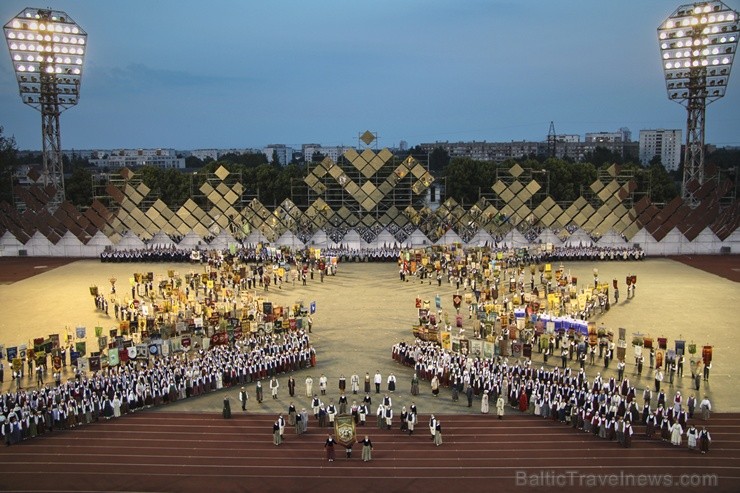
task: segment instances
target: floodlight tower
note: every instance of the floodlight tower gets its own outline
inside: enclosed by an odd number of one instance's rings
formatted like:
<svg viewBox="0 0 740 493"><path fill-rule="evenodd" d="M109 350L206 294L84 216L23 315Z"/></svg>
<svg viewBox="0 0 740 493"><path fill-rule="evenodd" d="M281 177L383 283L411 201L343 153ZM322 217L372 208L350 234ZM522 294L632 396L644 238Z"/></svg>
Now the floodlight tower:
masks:
<svg viewBox="0 0 740 493"><path fill-rule="evenodd" d="M657 28L668 97L687 108L687 128L682 189L682 196L693 208L699 203L694 193L704 180L705 105L724 97L738 42L738 14L719 0L681 5Z"/></svg>
<svg viewBox="0 0 740 493"><path fill-rule="evenodd" d="M43 172L43 182L45 186L53 185L55 192L48 206L49 210L55 210L65 199L60 128L60 113L78 103L83 66L87 45L87 34L65 12L36 8L26 8L3 27L23 103L36 109L42 114Z"/></svg>

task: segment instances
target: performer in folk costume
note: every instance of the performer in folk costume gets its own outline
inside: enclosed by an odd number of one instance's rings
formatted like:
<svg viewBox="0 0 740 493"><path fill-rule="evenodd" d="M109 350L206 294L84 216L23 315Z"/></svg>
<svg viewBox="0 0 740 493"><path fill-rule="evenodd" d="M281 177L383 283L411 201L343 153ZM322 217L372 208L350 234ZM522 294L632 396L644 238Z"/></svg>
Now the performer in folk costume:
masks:
<svg viewBox="0 0 740 493"><path fill-rule="evenodd" d="M434 440L434 445L439 446L443 443L442 438L442 428L440 420L436 420L435 431Z"/></svg>
<svg viewBox="0 0 740 493"><path fill-rule="evenodd" d="M686 433L687 438L687 442L689 450L697 450L697 441L699 433L695 426L691 425L688 429Z"/></svg>
<svg viewBox="0 0 740 493"><path fill-rule="evenodd" d="M262 403L263 399L263 391L262 387L261 380L258 380L256 386L256 394L258 402L258 403Z"/></svg>
<svg viewBox="0 0 740 493"><path fill-rule="evenodd" d="M307 376L305 380L306 392L306 397L312 397L313 393L312 394L313 380L311 376Z"/></svg>
<svg viewBox="0 0 740 493"><path fill-rule="evenodd" d="M273 399L277 399L278 397L278 390L280 385L276 377L273 376L271 380L269 386L270 384L271 394Z"/></svg>
<svg viewBox="0 0 740 493"><path fill-rule="evenodd" d="M432 377L431 384L431 389L434 396L435 397L437 397L439 393L439 380L436 374Z"/></svg>
<svg viewBox="0 0 740 493"><path fill-rule="evenodd" d="M359 391L359 377L356 373L351 376L351 385L352 393L356 395Z"/></svg>
<svg viewBox="0 0 740 493"><path fill-rule="evenodd" d="M631 448L632 438L634 432L630 420L625 420L624 429L624 441L623 446L626 448Z"/></svg>
<svg viewBox="0 0 740 493"><path fill-rule="evenodd" d="M671 443L675 446L681 446L681 439L683 432L681 425L677 421L670 427L671 433Z"/></svg>
<svg viewBox="0 0 740 493"><path fill-rule="evenodd" d="M499 395L499 396L496 403L497 415L497 416L499 420L503 419L505 406L505 401L503 395Z"/></svg>
<svg viewBox="0 0 740 493"><path fill-rule="evenodd" d="M293 402L291 402L288 408L288 424L291 426L295 426L296 421L297 411L295 406Z"/></svg>
<svg viewBox="0 0 740 493"><path fill-rule="evenodd" d="M282 442L282 438L280 434L280 428L278 423L276 420L273 425L273 441L274 445L279 446Z"/></svg>
<svg viewBox="0 0 740 493"><path fill-rule="evenodd" d="M325 447L326 457L329 462L333 462L335 458L335 453L334 446L336 442L331 434L329 434L325 442Z"/></svg>
<svg viewBox="0 0 740 493"><path fill-rule="evenodd" d="M388 376L387 381L387 387L389 392L394 392L396 388L396 379L395 375L392 373Z"/></svg>
<svg viewBox="0 0 740 493"><path fill-rule="evenodd" d="M367 434L361 442L362 446L362 457L363 461L368 462L366 461L371 461L371 455L373 448L372 443Z"/></svg>
<svg viewBox="0 0 740 493"><path fill-rule="evenodd" d="M288 380L288 388L290 397L294 397L295 393L295 380L292 375L291 375Z"/></svg>
<svg viewBox="0 0 740 493"><path fill-rule="evenodd" d="M698 437L700 446L701 453L704 454L709 451L709 446L711 441L711 437L709 433L704 426L699 433Z"/></svg>
<svg viewBox="0 0 740 493"><path fill-rule="evenodd" d="M411 386L411 394L414 395L418 395L419 393L419 380L418 375L419 374L415 373L412 377Z"/></svg>
<svg viewBox="0 0 740 493"><path fill-rule="evenodd" d="M239 394L239 399L241 403L241 405L242 411L246 411L246 407L248 399L248 394L245 388L246 387L241 387Z"/></svg>

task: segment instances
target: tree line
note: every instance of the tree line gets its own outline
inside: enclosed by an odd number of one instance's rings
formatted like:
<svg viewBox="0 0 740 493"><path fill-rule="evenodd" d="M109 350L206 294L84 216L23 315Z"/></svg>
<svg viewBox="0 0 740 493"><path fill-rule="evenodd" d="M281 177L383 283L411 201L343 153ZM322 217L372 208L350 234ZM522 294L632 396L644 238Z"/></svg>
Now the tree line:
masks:
<svg viewBox="0 0 740 493"><path fill-rule="evenodd" d="M633 179L637 185L635 197L647 196L656 204L666 203L680 194L681 170L669 174L657 159L646 167L601 148L581 162L537 156L497 163L466 158L450 158L443 149L437 148L428 154L416 147L406 152L395 155L389 166L396 166L409 155L428 165L430 171L440 185L445 185L443 199L452 198L467 209L483 197L492 197L491 188L500 177L509 177L508 170L515 164L532 171L532 176L542 187L541 193L546 193L559 203L566 204L591 193L590 186L599 176L599 172L614 164L620 164L622 175ZM262 154L231 154L222 156L219 160L206 163L192 156L187 158L185 170L147 166L134 169L136 176L151 189L149 197L159 198L175 210L189 199L206 202L199 189L209 176L222 166L237 177L244 187L244 197L257 199L268 208L276 207L288 198L300 207L308 206L308 187L303 181L307 174L308 164L294 161L282 167L274 158L270 161ZM66 198L80 208L88 207L101 190L100 170L91 167L88 161L79 157L71 159L64 157ZM29 153L21 160L13 138L5 137L0 126L0 202L12 203L13 172L22 164L37 164L41 162L41 153ZM731 179L740 160L740 151L721 149L707 154L706 162L722 167ZM324 157L316 154L313 161L320 161Z"/></svg>

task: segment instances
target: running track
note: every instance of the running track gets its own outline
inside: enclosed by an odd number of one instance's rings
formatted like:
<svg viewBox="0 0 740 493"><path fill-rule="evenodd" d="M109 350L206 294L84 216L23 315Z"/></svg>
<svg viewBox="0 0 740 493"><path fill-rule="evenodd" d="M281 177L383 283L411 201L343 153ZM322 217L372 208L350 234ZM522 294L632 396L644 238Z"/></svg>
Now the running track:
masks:
<svg viewBox="0 0 740 493"><path fill-rule="evenodd" d="M422 415L413 437L397 430L378 430L373 417L365 428L357 427L360 440L367 431L374 445L373 462L365 463L360 460L360 446L355 446L352 459L345 460L343 447L336 447L336 462L325 462L323 446L327 430L317 429L311 417L308 433L297 437L291 427L286 427L284 444L272 445L272 416L235 413L233 418L225 421L219 414L153 413L147 411L51 434L0 449L0 491L86 491L251 492L392 492L543 491L586 491L590 489L575 476L575 487L530 487L558 474L610 475L671 474L675 483L681 474L716 474L717 486L657 488L653 486L637 487L641 491L687 491L740 492L740 414L713 415L709 427L713 440L709 455L688 451L684 445L680 449L658 439L647 440L638 426L630 449L543 418L513 414L498 422L493 415L442 415L444 445L434 447L426 423L429 417ZM529 476L529 488L517 484L517 473L541 476ZM616 487L608 490L621 491L628 489ZM600 480L595 476L582 481Z"/></svg>

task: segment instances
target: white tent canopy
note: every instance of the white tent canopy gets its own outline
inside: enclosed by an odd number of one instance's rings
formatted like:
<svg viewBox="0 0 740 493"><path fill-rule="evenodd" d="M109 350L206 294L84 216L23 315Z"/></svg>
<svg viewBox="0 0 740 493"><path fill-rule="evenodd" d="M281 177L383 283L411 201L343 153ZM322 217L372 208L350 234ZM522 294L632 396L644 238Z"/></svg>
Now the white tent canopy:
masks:
<svg viewBox="0 0 740 493"><path fill-rule="evenodd" d="M178 244L178 248L184 250L192 250L198 248L199 246L203 247L204 245L203 239L196 233L191 230L182 238Z"/></svg>
<svg viewBox="0 0 740 493"><path fill-rule="evenodd" d="M0 256L18 256L19 250L24 249L23 245L13 234L6 230L0 237Z"/></svg>
<svg viewBox="0 0 740 493"><path fill-rule="evenodd" d="M554 247L558 247L562 246L563 242L551 229L547 228L541 232L536 241L544 244L551 243Z"/></svg>
<svg viewBox="0 0 740 493"><path fill-rule="evenodd" d="M290 231L286 231L277 239L275 243L276 245L289 247L292 249L300 249L304 247L303 243L294 233Z"/></svg>
<svg viewBox="0 0 740 493"><path fill-rule="evenodd" d="M350 229L344 237L340 240L339 245L341 245L345 248L352 250L359 250L368 248L368 244L362 239L360 235L355 229Z"/></svg>
<svg viewBox="0 0 740 493"><path fill-rule="evenodd" d="M482 247L487 245L491 246L495 244L495 241L491 235L485 229L481 228L477 232L466 245L473 246Z"/></svg>
<svg viewBox="0 0 740 493"><path fill-rule="evenodd" d="M209 248L215 250L224 250L228 249L230 244L239 244L227 230L223 230L209 243Z"/></svg>
<svg viewBox="0 0 740 493"><path fill-rule="evenodd" d="M133 232L129 230L124 235L120 240L115 246L115 250L122 250L143 249L145 246L144 242L137 236Z"/></svg>
<svg viewBox="0 0 740 493"><path fill-rule="evenodd" d="M582 229L578 228L570 235L564 243L566 247L577 247L581 246L586 247L590 247L594 245L594 243L590 236L584 231Z"/></svg>
<svg viewBox="0 0 740 493"><path fill-rule="evenodd" d="M462 243L462 240L454 230L450 229L434 244L439 245L450 245L454 243Z"/></svg>
<svg viewBox="0 0 740 493"><path fill-rule="evenodd" d="M509 248L517 248L527 246L530 244L525 237L515 228L514 228L505 235L503 239L503 243Z"/></svg>
<svg viewBox="0 0 740 493"><path fill-rule="evenodd" d="M374 242L370 244L370 248L376 248L391 247L399 244L398 240L386 229L383 229L378 235L374 241Z"/></svg>
<svg viewBox="0 0 740 493"><path fill-rule="evenodd" d="M164 248L170 248L176 245L176 244L165 232L161 230L155 234L148 243L149 248L157 249Z"/></svg>
<svg viewBox="0 0 740 493"><path fill-rule="evenodd" d="M422 232L417 228L412 233L406 240L404 244L411 247L420 247L430 245L432 244L431 240Z"/></svg>
<svg viewBox="0 0 740 493"><path fill-rule="evenodd" d="M617 232L610 228L597 242L597 247L618 248L626 247L627 245L626 241Z"/></svg>

